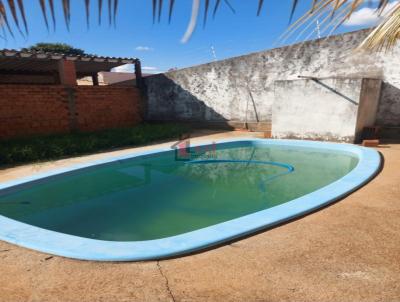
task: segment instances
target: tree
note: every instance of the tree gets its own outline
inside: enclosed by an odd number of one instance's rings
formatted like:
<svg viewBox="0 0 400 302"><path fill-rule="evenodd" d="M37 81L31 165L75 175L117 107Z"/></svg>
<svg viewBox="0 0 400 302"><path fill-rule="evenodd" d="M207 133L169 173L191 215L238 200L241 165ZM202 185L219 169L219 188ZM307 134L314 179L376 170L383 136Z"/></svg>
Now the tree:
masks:
<svg viewBox="0 0 400 302"><path fill-rule="evenodd" d="M353 13L365 5L375 6L377 12L381 14L390 8L378 25L361 44L362 48L375 50L388 49L392 48L400 38L400 2L392 2L386 0L302 0L311 2L310 10L302 17L294 23L288 32L293 32L293 29L297 29L306 23L310 25L314 24L316 20L321 19L322 23L326 24L325 30L335 29L351 17ZM25 30L25 34L28 34L28 27L23 2L23 0L8 0L8 11L6 8L4 2L0 0L0 27L6 27L11 35L14 35L9 20L12 17L17 28L23 34L20 24L23 23ZM204 22L206 22L208 13L213 3L213 16L223 2L233 10L229 0L192 0L192 11L190 20L183 41L188 41L196 26L201 2L204 2ZM47 29L49 26L47 12L50 11L52 22L55 30L57 18L54 9L54 0L41 0L36 2L40 5ZM109 24L115 23L118 6L118 0L107 0L108 20ZM163 0L152 0L153 22L161 17L163 5ZM69 30L71 12L70 5L70 0L60 0L63 11L65 22ZM90 0L81 0L84 3L88 27L89 26L90 6ZM101 17L103 4L103 0L97 0L98 22L101 23ZM168 0L169 21L171 18L176 0ZM261 14L265 0L257 0L258 6L257 15ZM290 20L293 15L300 0L293 0ZM303 28L308 29L307 24Z"/></svg>
<svg viewBox="0 0 400 302"><path fill-rule="evenodd" d="M36 44L31 46L27 48L21 49L24 51L40 51L44 52L55 53L71 55L84 55L86 54L84 50L78 48L74 48L74 47L64 43L38 43Z"/></svg>

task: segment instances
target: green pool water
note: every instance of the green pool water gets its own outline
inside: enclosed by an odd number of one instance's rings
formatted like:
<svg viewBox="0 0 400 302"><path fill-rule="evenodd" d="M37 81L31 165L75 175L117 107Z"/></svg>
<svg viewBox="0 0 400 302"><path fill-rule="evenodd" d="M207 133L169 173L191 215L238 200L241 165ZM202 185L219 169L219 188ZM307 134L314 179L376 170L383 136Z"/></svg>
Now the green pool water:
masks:
<svg viewBox="0 0 400 302"><path fill-rule="evenodd" d="M260 145L242 142L218 145L216 149L205 152L198 152L197 160L238 160L242 162L210 162L204 164L178 160L174 151L158 153L83 169L27 185L8 193L0 193L0 214L13 219L49 230L89 238L114 241L136 241L163 238L184 233L220 223L281 204L319 189L339 179L351 171L358 163L357 157L343 152L330 152L304 148ZM256 163L259 162L276 162L294 166L294 171L289 173L285 167Z"/></svg>

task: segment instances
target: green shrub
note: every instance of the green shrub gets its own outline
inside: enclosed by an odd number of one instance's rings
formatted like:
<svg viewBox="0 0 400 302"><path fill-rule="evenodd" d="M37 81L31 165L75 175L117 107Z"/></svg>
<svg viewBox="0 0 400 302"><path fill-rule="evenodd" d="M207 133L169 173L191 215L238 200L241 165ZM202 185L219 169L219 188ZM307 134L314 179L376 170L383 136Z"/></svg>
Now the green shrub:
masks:
<svg viewBox="0 0 400 302"><path fill-rule="evenodd" d="M65 157L91 153L109 149L124 147L141 145L159 140L168 139L178 139L179 136L188 131L188 129L180 125L174 124L142 124L131 128L123 128L100 131L88 133L75 133L17 139L0 141L0 165L13 164L57 159Z"/></svg>

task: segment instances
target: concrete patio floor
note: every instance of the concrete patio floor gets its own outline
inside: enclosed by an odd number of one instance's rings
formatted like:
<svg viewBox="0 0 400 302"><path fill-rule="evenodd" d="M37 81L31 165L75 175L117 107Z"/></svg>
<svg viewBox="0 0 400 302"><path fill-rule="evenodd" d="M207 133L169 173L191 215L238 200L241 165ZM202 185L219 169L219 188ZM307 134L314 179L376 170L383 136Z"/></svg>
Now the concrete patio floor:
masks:
<svg viewBox="0 0 400 302"><path fill-rule="evenodd" d="M216 301L400 301L400 144L387 144L378 149L385 158L384 167L380 174L367 185L340 201L324 209L297 220L233 243L193 255L161 261L114 263L79 261L40 253L0 241L0 301ZM0 182L62 166L97 158L151 148L144 147L12 168L0 170ZM235 136L261 136L256 133L228 132L201 136L194 140L225 138Z"/></svg>

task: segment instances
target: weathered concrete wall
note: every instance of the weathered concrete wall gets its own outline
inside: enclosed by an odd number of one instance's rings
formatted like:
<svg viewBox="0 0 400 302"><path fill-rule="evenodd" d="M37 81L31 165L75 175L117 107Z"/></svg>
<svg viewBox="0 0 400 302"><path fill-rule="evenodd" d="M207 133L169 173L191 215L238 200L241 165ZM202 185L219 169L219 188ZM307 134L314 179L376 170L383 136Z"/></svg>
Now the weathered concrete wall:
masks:
<svg viewBox="0 0 400 302"><path fill-rule="evenodd" d="M302 80L276 81L274 86L275 92L275 100L272 113L272 136L276 138L294 138L353 142L355 137L355 127L356 123L362 84L362 79L327 79L322 81L312 80Z"/></svg>
<svg viewBox="0 0 400 302"><path fill-rule="evenodd" d="M315 79L280 81L275 81L274 87L275 97L272 114L272 137L279 138L294 138L352 142L359 141L364 127L374 125L381 89L381 80L371 79L349 79L336 78L320 80Z"/></svg>
<svg viewBox="0 0 400 302"><path fill-rule="evenodd" d="M146 78L148 101L147 118L151 120L161 120L222 121L257 121L270 121L272 117L272 111L273 105L276 100L273 87L275 81L284 80L295 80L299 75L323 78L376 78L384 81L380 103L376 119L378 125L400 125L400 46L390 53L368 54L354 51L355 47L364 39L368 32L365 30L280 48L251 54L243 56L152 76Z"/></svg>

